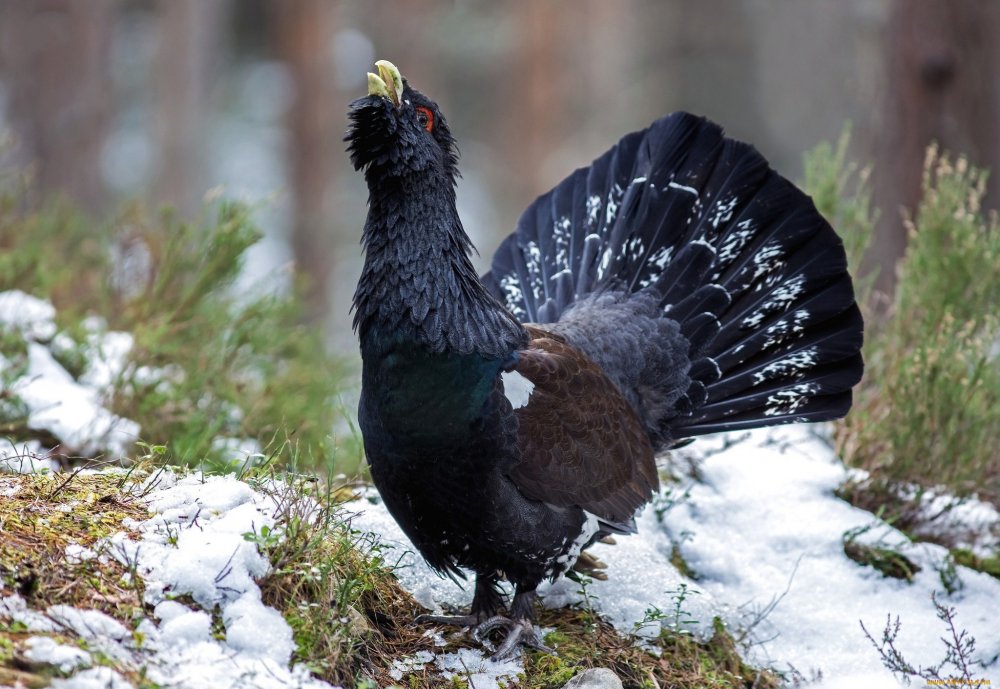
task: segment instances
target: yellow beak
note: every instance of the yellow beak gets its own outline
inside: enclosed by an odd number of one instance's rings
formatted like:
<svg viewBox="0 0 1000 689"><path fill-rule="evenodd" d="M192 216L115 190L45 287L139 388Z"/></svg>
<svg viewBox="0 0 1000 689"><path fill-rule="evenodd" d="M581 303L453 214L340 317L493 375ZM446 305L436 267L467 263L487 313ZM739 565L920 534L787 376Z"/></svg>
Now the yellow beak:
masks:
<svg viewBox="0 0 1000 689"><path fill-rule="evenodd" d="M400 106L403 87L403 80L399 71L392 63L385 60L379 60L375 64L380 74L368 73L368 95L376 95L390 100L396 107Z"/></svg>

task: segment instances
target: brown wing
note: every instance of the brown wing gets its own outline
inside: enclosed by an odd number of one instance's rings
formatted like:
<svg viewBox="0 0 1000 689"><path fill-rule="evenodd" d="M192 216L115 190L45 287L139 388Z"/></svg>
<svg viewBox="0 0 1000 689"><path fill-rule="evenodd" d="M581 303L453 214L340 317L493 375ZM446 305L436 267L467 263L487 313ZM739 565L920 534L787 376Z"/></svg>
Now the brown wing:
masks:
<svg viewBox="0 0 1000 689"><path fill-rule="evenodd" d="M509 476L527 497L562 506L577 505L603 519L625 525L629 523L637 509L649 500L658 483L652 447L638 416L614 384L595 363L560 337L535 327L528 327L531 340L514 369L534 385L527 404L515 410L519 421L518 438L522 459Z"/></svg>

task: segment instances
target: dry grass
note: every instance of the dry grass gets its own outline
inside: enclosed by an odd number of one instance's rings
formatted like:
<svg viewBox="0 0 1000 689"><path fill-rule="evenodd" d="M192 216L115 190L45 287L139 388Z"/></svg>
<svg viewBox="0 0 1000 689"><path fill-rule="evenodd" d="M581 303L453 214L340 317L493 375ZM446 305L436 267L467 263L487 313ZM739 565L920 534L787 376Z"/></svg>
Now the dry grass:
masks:
<svg viewBox="0 0 1000 689"><path fill-rule="evenodd" d="M63 604L96 609L120 620L129 620L135 610L141 609L140 594L132 583L124 584L121 577L128 572L114 560L100 564L97 559L79 561L67 556L66 547L74 545L90 548L103 538L125 529L122 522L127 518L138 520L149 518L149 514L142 502L122 489L122 475L68 473L65 474L0 475L0 490L18 487L17 493L0 501L0 577L7 588L19 593L33 609Z"/></svg>
<svg viewBox="0 0 1000 689"><path fill-rule="evenodd" d="M273 571L260 583L263 601L281 611L292 627L297 649L293 661L305 663L317 676L344 687L387 687L399 684L390 674L394 663L422 651L447 652L471 645L465 634L412 622L422 609L394 578L373 536L353 531L338 505L355 496L349 491L322 490L317 482L292 477L278 482L249 478L256 489L270 491L279 503L276 528L248 535L271 560ZM35 611L58 603L102 611L129 627L149 611L143 608L141 581L122 577L129 573L113 559L76 561L66 556L66 546L96 547L102 539L126 529L125 519L143 520L150 516L123 474L76 474L0 475L0 491L14 493L0 501L0 573L6 593L18 592ZM627 688L777 687L777 676L745 665L731 636L717 623L715 637L704 644L685 632L665 632L655 643L660 655L635 645L635 639L619 633L586 607L540 611L539 624L554 629L545 639L559 654L526 653L524 674L517 686L527 689L556 689L585 668L606 666L617 674ZM20 652L30 634L18 623L0 623L0 685L41 687L60 674L54 667L33 665ZM445 682L430 666L405 673L401 684L412 689L439 687ZM141 687L152 686L130 668L116 668ZM433 632L443 633L446 646L434 646ZM454 677L447 686L467 687L467 681ZM73 644L76 640L56 633L57 641Z"/></svg>
<svg viewBox="0 0 1000 689"><path fill-rule="evenodd" d="M133 485L126 474L85 474L78 471L71 473L43 473L23 475L0 474L0 554L0 579L4 595L15 593L24 598L30 610L46 610L49 606L62 604L101 611L130 628L134 620L143 614L141 581L112 558L77 559L67 556L67 547L75 545L100 551L101 540L126 529L125 519L144 520L150 516L142 501L132 491ZM25 640L39 633L29 632L17 621L0 622L0 686L47 687L52 677L61 675L57 668L28 661L21 652ZM70 634L46 634L61 643L73 644L77 641ZM136 672L118 668L138 686L147 686Z"/></svg>
<svg viewBox="0 0 1000 689"><path fill-rule="evenodd" d="M352 686L361 677L373 678L383 687L392 683L387 673L394 659L432 648L432 641L410 622L421 610L409 594L403 590L380 557L380 549L373 537L352 531L338 504L355 496L350 490L324 490L314 482L293 479L280 482L259 482L258 489L270 491L278 504L275 533L257 534L258 545L272 563L272 571L260 584L263 602L281 611L293 630L297 649L292 661L305 663L316 675L336 685Z"/></svg>

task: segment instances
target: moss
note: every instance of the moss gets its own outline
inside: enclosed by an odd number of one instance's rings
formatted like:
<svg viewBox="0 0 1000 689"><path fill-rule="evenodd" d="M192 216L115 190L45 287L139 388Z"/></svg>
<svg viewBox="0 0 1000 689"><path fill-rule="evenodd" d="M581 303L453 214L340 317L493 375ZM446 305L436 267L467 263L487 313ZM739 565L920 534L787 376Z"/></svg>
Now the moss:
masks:
<svg viewBox="0 0 1000 689"><path fill-rule="evenodd" d="M949 549L952 558L940 571L943 586L950 592L961 586L953 565L961 565L1000 578L1000 555L980 557L956 544L971 535L959 529L934 529L933 519L928 519L927 511L918 493L913 495L911 490L902 490L893 482L883 479L870 479L863 481L849 481L836 490L837 496L855 506L877 514L884 520L913 541L934 543ZM856 553L859 558L892 559L888 553ZM906 578L905 568L909 566L902 562L904 569L893 566L889 568L903 574L902 578Z"/></svg>
<svg viewBox="0 0 1000 689"><path fill-rule="evenodd" d="M862 544L852 539L844 542L844 551L848 558L862 565L872 567L887 577L905 580L912 583L913 576L921 570L920 566L902 554L890 548Z"/></svg>
<svg viewBox="0 0 1000 689"><path fill-rule="evenodd" d="M1000 579L1000 555L996 555L987 557L980 557L971 551L963 548L955 548L951 552L956 563L987 574L996 578Z"/></svg>
<svg viewBox="0 0 1000 689"><path fill-rule="evenodd" d="M149 515L142 503L123 490L125 481L122 475L97 474L87 475L77 473L36 474L3 477L4 486L18 488L14 494L0 502L0 521L3 525L4 537L0 542L0 575L5 585L22 595L35 608L61 603L94 608L126 621L141 604L139 594L131 584L123 584L124 567L113 561L101 565L95 560L74 561L66 556L66 547L73 545L91 548L101 540L123 530L125 519L146 519Z"/></svg>
<svg viewBox="0 0 1000 689"><path fill-rule="evenodd" d="M102 540L125 529L125 519L141 520L149 518L148 512L133 490L132 478L143 472L123 473L84 474L79 472L18 475L0 475L0 487L14 493L0 500L0 524L4 533L0 543L0 577L7 588L21 595L32 609L44 609L57 603L99 610L128 626L143 610L138 580L113 558L78 561L66 557L66 547L74 544L92 549L99 548ZM20 651L25 640L33 635L20 622L0 623L0 685L35 687L47 686L51 677L60 675L52 666L25 663ZM90 651L95 664L115 667L136 684L137 673L121 669L111 657ZM59 642L87 647L82 640L65 635L49 635Z"/></svg>
<svg viewBox="0 0 1000 689"><path fill-rule="evenodd" d="M694 581L698 581L699 577L697 573L693 570L684 558L679 547L676 543L672 545L670 559L670 563L684 576Z"/></svg>
<svg viewBox="0 0 1000 689"><path fill-rule="evenodd" d="M544 626L555 626L557 630L546 635L545 641L557 651L557 656L531 652L525 656L525 676L520 686L532 689L557 689L582 670L593 667L608 667L621 679L626 689L642 689L671 686L681 688L724 687L750 687L769 688L779 686L780 682L775 674L751 667L742 660L732 637L718 619L714 622L714 636L706 642L700 642L691 635L664 630L652 645L656 647L657 654L636 646L633 639L621 635L606 622L583 610L543 610L539 622Z"/></svg>

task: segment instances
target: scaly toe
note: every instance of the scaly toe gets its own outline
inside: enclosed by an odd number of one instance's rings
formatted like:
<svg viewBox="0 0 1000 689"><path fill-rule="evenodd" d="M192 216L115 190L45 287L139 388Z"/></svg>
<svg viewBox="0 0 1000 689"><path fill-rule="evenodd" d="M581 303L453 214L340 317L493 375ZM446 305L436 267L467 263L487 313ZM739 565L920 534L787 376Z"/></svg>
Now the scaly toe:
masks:
<svg viewBox="0 0 1000 689"><path fill-rule="evenodd" d="M495 662L510 659L517 655L520 647L531 648L546 653L555 655L555 651L544 644L530 621L525 619L516 621L506 620L511 623L507 636L490 659Z"/></svg>

